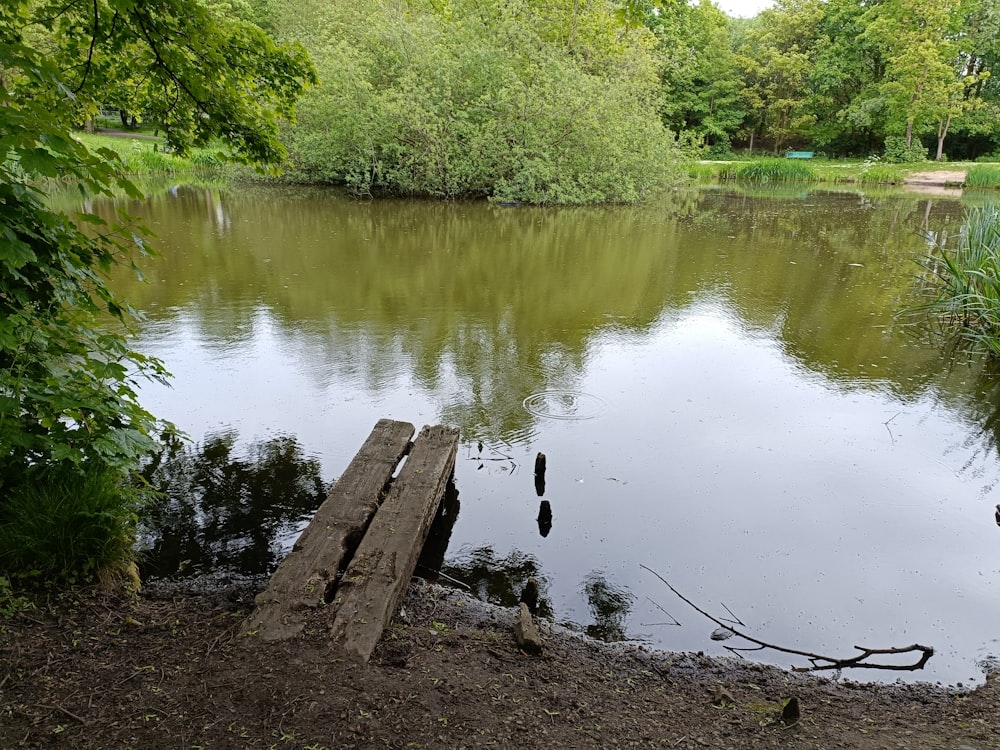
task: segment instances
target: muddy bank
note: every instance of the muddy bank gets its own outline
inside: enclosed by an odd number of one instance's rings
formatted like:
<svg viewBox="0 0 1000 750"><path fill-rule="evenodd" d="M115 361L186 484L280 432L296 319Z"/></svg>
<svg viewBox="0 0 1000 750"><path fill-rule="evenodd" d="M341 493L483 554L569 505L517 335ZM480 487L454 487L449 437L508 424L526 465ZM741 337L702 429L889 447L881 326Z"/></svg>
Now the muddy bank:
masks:
<svg viewBox="0 0 1000 750"><path fill-rule="evenodd" d="M209 748L535 747L806 748L996 748L1000 729L1000 682L994 678L973 692L958 693L927 685L883 685L827 680L736 660L719 660L597 643L546 627L544 653L531 657L518 650L512 635L514 612L473 601L458 592L420 584L411 585L400 616L385 634L369 666L352 665L328 645L324 612L317 613L301 638L285 643L261 643L239 631L257 586L250 584L197 590L151 589L135 600L90 591L38 600L36 608L4 623L0 643L0 747L147 748L199 746ZM793 697L799 707L797 721L786 708Z"/></svg>

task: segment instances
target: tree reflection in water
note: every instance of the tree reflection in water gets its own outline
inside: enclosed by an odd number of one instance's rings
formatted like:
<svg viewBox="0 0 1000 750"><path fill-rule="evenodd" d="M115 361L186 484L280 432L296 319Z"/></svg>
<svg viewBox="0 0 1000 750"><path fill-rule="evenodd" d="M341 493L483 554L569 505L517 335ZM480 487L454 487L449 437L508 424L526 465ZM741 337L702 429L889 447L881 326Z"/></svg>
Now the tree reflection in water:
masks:
<svg viewBox="0 0 1000 750"><path fill-rule="evenodd" d="M627 589L619 587L608 581L602 572L593 571L584 579L583 591L595 622L585 628L586 633L592 637L609 642L627 640L625 624L636 598Z"/></svg>
<svg viewBox="0 0 1000 750"><path fill-rule="evenodd" d="M522 590L530 577L536 579L540 592L538 603L538 616L550 619L553 615L550 601L547 595L547 579L540 571L538 561L530 555L514 550L505 557L499 558L491 546L483 546L471 550L447 562L442 568L442 572L464 584L480 599L505 607L518 607Z"/></svg>
<svg viewBox="0 0 1000 750"><path fill-rule="evenodd" d="M305 456L299 443L292 437L282 436L249 445L241 455L236 455L237 434L229 432L208 436L200 446L175 445L143 472L147 480L163 494L160 500L147 509L139 538L140 566L143 577L177 577L209 572L227 572L251 576L271 574L302 528L322 502L327 490L321 477L319 461Z"/></svg>

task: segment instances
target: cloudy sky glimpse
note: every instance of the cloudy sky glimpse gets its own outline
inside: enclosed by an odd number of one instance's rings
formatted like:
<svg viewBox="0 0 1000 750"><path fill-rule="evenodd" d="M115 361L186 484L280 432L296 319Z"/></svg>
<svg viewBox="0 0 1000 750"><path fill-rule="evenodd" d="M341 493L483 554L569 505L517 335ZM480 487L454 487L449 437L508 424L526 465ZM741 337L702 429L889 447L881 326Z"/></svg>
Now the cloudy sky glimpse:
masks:
<svg viewBox="0 0 1000 750"><path fill-rule="evenodd" d="M714 0L716 5L731 16L746 17L752 17L765 8L775 5L773 0Z"/></svg>

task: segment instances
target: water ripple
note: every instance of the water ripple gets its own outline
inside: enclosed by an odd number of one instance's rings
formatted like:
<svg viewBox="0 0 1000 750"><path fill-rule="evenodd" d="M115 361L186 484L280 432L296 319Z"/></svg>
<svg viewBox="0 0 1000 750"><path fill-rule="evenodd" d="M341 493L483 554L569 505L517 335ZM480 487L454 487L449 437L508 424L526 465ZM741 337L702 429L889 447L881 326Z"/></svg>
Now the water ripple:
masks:
<svg viewBox="0 0 1000 750"><path fill-rule="evenodd" d="M536 416L561 420L584 420L596 418L604 414L607 410L608 406L607 402L595 395L569 390L548 390L533 394L524 399L523 406L527 411Z"/></svg>

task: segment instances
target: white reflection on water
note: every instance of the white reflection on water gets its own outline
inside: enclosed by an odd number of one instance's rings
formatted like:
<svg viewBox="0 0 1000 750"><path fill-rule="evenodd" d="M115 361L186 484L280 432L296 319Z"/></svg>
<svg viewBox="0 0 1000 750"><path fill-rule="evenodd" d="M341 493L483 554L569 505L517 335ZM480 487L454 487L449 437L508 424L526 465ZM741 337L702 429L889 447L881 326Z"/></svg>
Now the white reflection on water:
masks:
<svg viewBox="0 0 1000 750"><path fill-rule="evenodd" d="M500 557L515 553L537 559L556 618L588 625L595 616L584 594L598 580L631 608L619 620L626 634L671 649L724 653L708 636L715 626L680 602L640 565L651 566L704 608L724 616L722 602L740 617L753 635L770 642L835 656L850 656L854 645L885 647L922 643L938 649L925 671L902 677L949 682L979 680L975 661L1000 653L996 623L1000 621L1000 542L984 486L997 479L997 459L974 438L971 426L930 394L904 401L873 381L840 383L803 368L768 331L750 330L722 300L705 296L640 333L616 330L595 334L575 390L594 395L609 405L603 416L581 421L540 419L502 447L515 463L483 465L472 449L460 451L457 478L462 504L448 554L453 559L487 545ZM261 306L236 340L207 336L211 326L184 310L144 331L138 347L164 359L175 374L172 389L145 386L143 404L198 437L221 428L235 429L247 442L290 433L322 460L327 478L341 471L378 418L389 416L421 424L434 422L468 392L445 361L431 387L418 381L401 347L359 347L342 360L318 358L320 331L290 331ZM545 539L538 534L538 504L530 470L536 450L548 454L546 498L553 508L553 528ZM665 619L657 604L678 618L683 627L648 625ZM899 673L857 673L866 679L895 679ZM790 658L762 653L753 656L788 665ZM531 394L508 394L519 402Z"/></svg>

